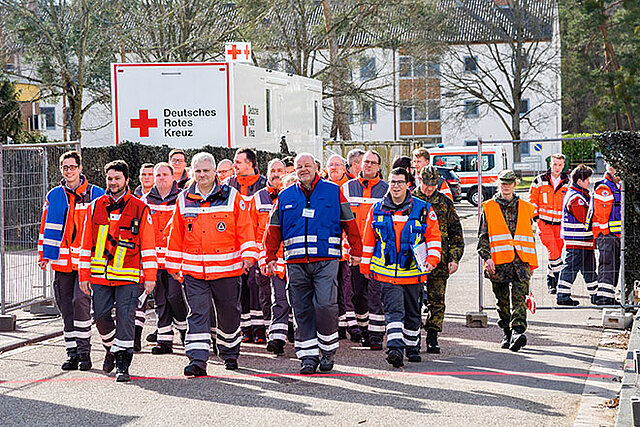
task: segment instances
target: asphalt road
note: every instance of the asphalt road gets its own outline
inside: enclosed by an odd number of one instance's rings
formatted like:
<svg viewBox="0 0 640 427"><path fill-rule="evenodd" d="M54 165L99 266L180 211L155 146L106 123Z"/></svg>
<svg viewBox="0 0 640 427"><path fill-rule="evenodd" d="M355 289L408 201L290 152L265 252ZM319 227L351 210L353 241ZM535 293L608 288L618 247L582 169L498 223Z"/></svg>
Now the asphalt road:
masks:
<svg viewBox="0 0 640 427"><path fill-rule="evenodd" d="M225 371L220 360L212 356L208 368L210 377L186 380L181 374L187 360L179 344L174 355L155 356L150 354L150 344L134 357L131 373L136 376L129 384L119 384L99 370L104 355L94 328L93 350L94 370L87 372L62 372L59 367L64 358L64 344L61 337L0 355L0 425L64 424L69 425L211 425L328 425L477 425L508 426L573 425L578 414L586 379L598 371L590 370L602 333L599 310L541 310L530 316L529 345L516 354L499 348L501 332L495 324L495 311L489 311L490 325L484 329L465 328L465 312L478 309L477 259L474 255L477 218L473 217L464 220L467 249L460 271L451 278L447 295L448 308L444 331L440 339L441 355L422 354L424 362L406 365L404 369L394 369L385 362L383 353L370 351L343 340L331 375L308 377L297 376L299 365L289 344L284 357L275 358L258 345L243 345L238 372ZM532 288L539 305L552 305L552 300L544 290L544 274L541 270L534 277ZM596 375L590 378L591 394L607 386L618 377ZM594 424L613 424L614 410L601 409L603 421ZM574 287L579 300L586 303L584 284L580 282ZM490 289L486 285L484 293L487 306L493 304ZM476 209L463 201L460 212ZM146 333L152 330L153 321L149 319Z"/></svg>

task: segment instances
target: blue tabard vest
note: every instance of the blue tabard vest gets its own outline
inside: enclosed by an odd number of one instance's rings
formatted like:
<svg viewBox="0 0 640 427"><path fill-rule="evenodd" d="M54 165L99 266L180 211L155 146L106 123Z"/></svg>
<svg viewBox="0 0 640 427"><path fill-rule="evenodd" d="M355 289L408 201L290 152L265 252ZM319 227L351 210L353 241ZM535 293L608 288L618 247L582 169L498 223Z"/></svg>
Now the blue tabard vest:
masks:
<svg viewBox="0 0 640 427"><path fill-rule="evenodd" d="M371 260L370 270L380 275L395 278L415 277L425 275L416 265L413 254L412 246L423 242L426 228L426 222L422 222L420 218L424 208L426 215L431 208L431 204L412 196L408 219L401 233L399 251L396 245L396 237L393 222L394 212L381 209L384 200L374 204L372 212L372 225L375 233L378 237Z"/></svg>
<svg viewBox="0 0 640 427"><path fill-rule="evenodd" d="M621 215L621 191L615 183L609 179L607 174L604 179L596 183L594 188L596 189L601 185L606 185L609 189L614 199L612 208L608 220L608 227L610 232L618 236L620 236L622 226ZM589 213L589 219L590 221L593 214L593 205L594 201L592 197Z"/></svg>
<svg viewBox="0 0 640 427"><path fill-rule="evenodd" d="M281 191L278 198L278 209L281 227L285 260L308 257L317 258L340 258L342 254L341 249L341 243L342 231L340 225L341 208L340 203L340 189L336 184L320 179L308 198L298 184L293 185Z"/></svg>
<svg viewBox="0 0 640 427"><path fill-rule="evenodd" d="M593 242L593 233L589 221L585 224L579 221L569 210L568 205L576 198L581 199L586 206L589 206L590 202L590 197L587 190L580 189L572 185L567 192L563 200L563 217L561 227L561 236L565 241L574 243L579 242Z"/></svg>

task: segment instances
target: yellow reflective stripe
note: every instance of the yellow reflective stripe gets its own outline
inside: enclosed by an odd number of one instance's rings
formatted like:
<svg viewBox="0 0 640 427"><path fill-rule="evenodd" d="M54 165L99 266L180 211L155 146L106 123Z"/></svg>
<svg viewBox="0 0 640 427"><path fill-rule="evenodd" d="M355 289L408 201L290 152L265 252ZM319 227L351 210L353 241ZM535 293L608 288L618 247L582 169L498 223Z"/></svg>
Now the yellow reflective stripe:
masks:
<svg viewBox="0 0 640 427"><path fill-rule="evenodd" d="M105 268L107 264L107 260L103 258L91 258L91 268L90 270L92 274L97 274L101 275L105 272Z"/></svg>
<svg viewBox="0 0 640 427"><path fill-rule="evenodd" d="M126 248L122 246L117 246L114 256L113 267L117 269L123 268L122 267L124 262L124 258L126 253ZM125 241L127 240L122 240Z"/></svg>
<svg viewBox="0 0 640 427"><path fill-rule="evenodd" d="M383 275L391 277L400 277L398 278L414 277L425 274L425 273L416 268L414 269L406 270L391 268L384 267L378 264L376 264L372 261L370 268L373 272Z"/></svg>
<svg viewBox="0 0 640 427"><path fill-rule="evenodd" d="M98 226L98 235L96 243L96 247L95 254L97 259L104 259L103 257L106 243L106 239L108 234L108 224Z"/></svg>

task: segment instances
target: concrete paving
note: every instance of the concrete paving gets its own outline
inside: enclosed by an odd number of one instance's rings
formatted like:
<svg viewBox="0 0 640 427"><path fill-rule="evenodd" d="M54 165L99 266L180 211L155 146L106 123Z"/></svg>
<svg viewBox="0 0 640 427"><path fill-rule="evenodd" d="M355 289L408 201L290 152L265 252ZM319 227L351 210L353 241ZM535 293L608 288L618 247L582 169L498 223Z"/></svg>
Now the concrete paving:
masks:
<svg viewBox="0 0 640 427"><path fill-rule="evenodd" d="M472 215L475 209L465 202L459 205L461 213L472 212L464 221L467 248L460 270L449 281L445 327L440 339L442 353L438 355L422 353L423 361L396 370L385 363L383 352L373 352L343 340L336 359L336 367L330 374L305 377L297 375L298 367L291 345L287 345L285 357L274 357L257 345L242 345L239 371L227 372L220 360L212 356L208 368L209 378L185 379L181 373L188 360L177 343L174 355L153 356L148 343L135 357L131 369L134 379L130 384L119 384L99 370L104 355L94 328L93 347L94 370L86 372L62 372L59 367L64 359L64 344L61 336L0 354L0 425L28 425L45 422L52 424L83 425L99 423L105 425L193 424L254 425L390 425L485 425L506 426L575 425L613 425L616 411L602 406L618 393L625 349L607 353L607 365L593 359L604 339L621 343L625 340L601 328L601 311L595 308L539 310L529 317L528 345L517 354L499 348L501 332L496 325L495 311L489 310L489 327L484 329L465 328L465 312L478 310L477 259L475 255L476 218ZM553 305L553 298L545 291L544 268L534 275L532 290L539 306ZM583 305L588 303L583 282L578 281L573 292ZM494 305L488 280L483 293L487 306ZM153 319L148 319L145 334L153 329Z"/></svg>

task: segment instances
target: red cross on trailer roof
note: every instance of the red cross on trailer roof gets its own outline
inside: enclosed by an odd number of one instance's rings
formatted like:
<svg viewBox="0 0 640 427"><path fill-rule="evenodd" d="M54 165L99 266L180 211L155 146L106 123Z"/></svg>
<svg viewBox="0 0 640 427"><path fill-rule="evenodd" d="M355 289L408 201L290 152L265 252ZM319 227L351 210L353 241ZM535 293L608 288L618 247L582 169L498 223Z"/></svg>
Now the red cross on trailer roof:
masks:
<svg viewBox="0 0 640 427"><path fill-rule="evenodd" d="M149 128L158 128L158 122L156 118L149 118L147 109L140 109L139 112L139 118L130 120L130 124L131 128L139 128L140 132L140 137L149 137Z"/></svg>
<svg viewBox="0 0 640 427"><path fill-rule="evenodd" d="M244 51L245 58L248 60L250 56L251 52L247 44Z"/></svg>
<svg viewBox="0 0 640 427"><path fill-rule="evenodd" d="M238 55L239 55L243 52L239 49L238 49L236 44L233 44L231 49L226 52L230 55L231 55L233 60L236 60Z"/></svg>

